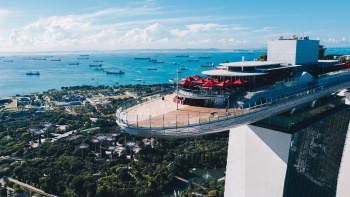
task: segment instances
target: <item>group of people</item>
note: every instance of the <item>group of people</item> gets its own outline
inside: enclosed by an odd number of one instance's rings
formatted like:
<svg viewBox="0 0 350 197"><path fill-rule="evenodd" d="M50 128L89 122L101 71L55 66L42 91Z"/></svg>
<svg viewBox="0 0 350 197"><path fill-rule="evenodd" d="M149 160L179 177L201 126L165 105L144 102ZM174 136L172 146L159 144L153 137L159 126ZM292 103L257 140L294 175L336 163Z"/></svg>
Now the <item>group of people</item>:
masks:
<svg viewBox="0 0 350 197"><path fill-rule="evenodd" d="M184 97L180 97L179 95L179 97L175 96L173 100L173 102L177 103L175 102L177 102L181 104L185 104L185 98Z"/></svg>

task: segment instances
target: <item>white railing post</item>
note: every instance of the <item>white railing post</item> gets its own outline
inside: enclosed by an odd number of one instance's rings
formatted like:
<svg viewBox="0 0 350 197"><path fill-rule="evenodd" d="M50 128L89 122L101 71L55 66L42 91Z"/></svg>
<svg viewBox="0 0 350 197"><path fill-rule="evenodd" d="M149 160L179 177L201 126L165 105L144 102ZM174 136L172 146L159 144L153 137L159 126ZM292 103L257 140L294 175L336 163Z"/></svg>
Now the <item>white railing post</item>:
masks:
<svg viewBox="0 0 350 197"><path fill-rule="evenodd" d="M190 120L189 115L189 111L188 113L188 127L189 125Z"/></svg>
<svg viewBox="0 0 350 197"><path fill-rule="evenodd" d="M177 128L177 113L176 115L176 136L178 131Z"/></svg>
<svg viewBox="0 0 350 197"><path fill-rule="evenodd" d="M164 135L165 137L165 133L164 122L164 115L163 113L162 122L163 120L163 125Z"/></svg>
<svg viewBox="0 0 350 197"><path fill-rule="evenodd" d="M152 132L151 121L151 115L149 115L149 119L150 129L150 136L152 136Z"/></svg>

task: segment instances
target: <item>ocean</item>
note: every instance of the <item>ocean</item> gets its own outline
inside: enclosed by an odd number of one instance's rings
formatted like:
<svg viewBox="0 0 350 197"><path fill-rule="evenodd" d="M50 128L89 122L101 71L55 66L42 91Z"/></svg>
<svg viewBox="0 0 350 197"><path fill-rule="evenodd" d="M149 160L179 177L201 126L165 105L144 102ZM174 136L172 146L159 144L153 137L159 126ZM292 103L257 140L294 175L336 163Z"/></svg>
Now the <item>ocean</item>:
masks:
<svg viewBox="0 0 350 197"><path fill-rule="evenodd" d="M260 50L210 51L128 51L106 52L65 53L39 53L15 55L0 54L0 98L10 96L21 95L39 92L51 89L59 89L63 87L82 85L94 85L92 86L105 85L112 86L134 84L147 84L170 83L169 78L176 78L176 70L181 71L178 78L182 78L199 74L202 70L212 69L208 67L201 67L201 65L211 61L216 66L221 63L227 61L231 62L236 61L241 61L243 56L246 61L257 59L261 53L266 53L266 50ZM332 48L326 50L326 54L350 54L350 48ZM165 63L155 63L144 60L135 60L135 58L147 57L161 61ZM104 71L118 71L121 70L126 74L108 74ZM98 70L89 65L102 64L103 70ZM189 62L188 60L196 59L201 57L210 57L210 59L201 59L197 62ZM37 70L41 75L26 75L27 72L36 72ZM79 65L69 65L70 62L79 62ZM188 55L188 57L176 57L180 55ZM54 59L61 59L61 61L50 61ZM174 61L180 65L173 65ZM189 70L180 70L183 67ZM147 70L150 68L154 70Z"/></svg>

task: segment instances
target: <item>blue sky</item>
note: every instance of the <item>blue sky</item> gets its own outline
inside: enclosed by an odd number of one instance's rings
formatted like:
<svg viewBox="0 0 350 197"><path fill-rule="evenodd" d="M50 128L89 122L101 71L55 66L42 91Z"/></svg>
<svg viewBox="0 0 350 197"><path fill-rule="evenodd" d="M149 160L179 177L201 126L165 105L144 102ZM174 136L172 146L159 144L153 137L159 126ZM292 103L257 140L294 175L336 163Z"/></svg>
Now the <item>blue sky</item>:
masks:
<svg viewBox="0 0 350 197"><path fill-rule="evenodd" d="M263 1L207 0L179 0L175 1L165 0L130 1L122 0L63 0L59 1L39 0L14 0L8 1L2 0L0 8L0 52L46 51L109 50L142 49L175 49L198 48L239 49L267 47L267 40L276 39L280 36L288 37L292 35L308 35L312 39L318 39L327 47L350 47L349 9L344 1L336 0L329 2L324 0L314 1L288 1L284 0L278 1L267 0Z"/></svg>

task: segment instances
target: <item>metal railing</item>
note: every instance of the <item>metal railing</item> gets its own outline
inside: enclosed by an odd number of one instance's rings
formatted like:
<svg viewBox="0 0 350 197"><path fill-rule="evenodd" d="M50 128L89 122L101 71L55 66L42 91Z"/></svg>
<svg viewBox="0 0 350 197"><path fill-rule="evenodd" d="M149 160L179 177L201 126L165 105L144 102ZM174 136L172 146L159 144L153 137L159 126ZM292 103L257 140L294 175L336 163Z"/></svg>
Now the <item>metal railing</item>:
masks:
<svg viewBox="0 0 350 197"><path fill-rule="evenodd" d="M179 88L179 94L190 96L199 97L216 97L219 95L229 95L237 92L237 90L233 89L225 89L227 90L221 89L222 90L218 89L201 89L197 90L193 89L188 89L180 87Z"/></svg>
<svg viewBox="0 0 350 197"><path fill-rule="evenodd" d="M301 104L304 102L309 102L310 100L319 98L328 94L332 91L336 91L340 88L350 86L350 75L337 77L336 80L332 79L321 84L309 87L275 97L259 103L248 103L248 107L240 106L235 106L234 108L226 109L216 109L204 111L194 112L179 111L177 114L164 114L152 117L151 115L145 116L123 112L120 107L117 111L117 122L123 126L121 127L128 127L129 130L134 129L136 133L143 132L150 132L150 135L157 130L159 136L159 128L164 134L162 135L178 135L178 131L184 130L186 127L188 130L192 127L198 126L198 130L194 131L193 135L201 135L206 134L210 131L202 128L211 124L212 132L218 132L225 128L229 128L230 124L236 121L232 120L235 119L240 120L235 124L254 122L265 116L283 112L292 108L297 104ZM173 131L166 134L167 130L168 129ZM201 133L200 128L207 132ZM265 115L256 116L257 113Z"/></svg>

